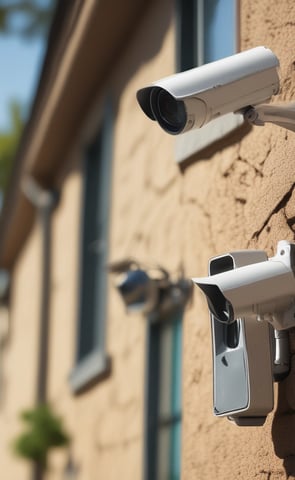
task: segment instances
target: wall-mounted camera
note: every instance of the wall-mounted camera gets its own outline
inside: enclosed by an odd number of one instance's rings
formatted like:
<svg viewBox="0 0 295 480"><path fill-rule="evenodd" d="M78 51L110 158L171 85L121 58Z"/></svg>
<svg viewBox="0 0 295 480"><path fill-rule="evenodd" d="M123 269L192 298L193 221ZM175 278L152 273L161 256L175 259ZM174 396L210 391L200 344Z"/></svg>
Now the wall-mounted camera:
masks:
<svg viewBox="0 0 295 480"><path fill-rule="evenodd" d="M137 91L137 100L144 113L151 119L156 121L168 134L177 135L195 128L201 128L212 120L231 112L242 113L248 122L257 125L263 125L267 121L295 131L295 104L279 105L264 105L263 102L268 102L272 96L278 94L280 85L278 73L279 60L270 49L260 46L214 62L163 78Z"/></svg>
<svg viewBox="0 0 295 480"><path fill-rule="evenodd" d="M253 263L204 278L194 278L193 280L206 295L210 312L222 323L230 324L238 318L252 316L270 322L275 329L282 330L295 326L295 279L294 275L295 249L295 244L280 240L277 247L277 252L275 256L257 263ZM223 256L224 261L230 261L231 255Z"/></svg>
<svg viewBox="0 0 295 480"><path fill-rule="evenodd" d="M136 260L128 258L120 261L110 263L108 267L109 271L115 275L115 285L121 297L128 313L136 311L148 315L150 320L157 319L168 314L177 308L183 308L190 299L192 292L192 281L181 276L174 281L167 271L159 266L146 266L141 264Z"/></svg>
<svg viewBox="0 0 295 480"><path fill-rule="evenodd" d="M210 313L212 333L214 392L214 413L219 416L227 416L239 425L261 425L273 407L273 382L283 379L289 372L289 357L287 329L295 325L295 282L294 275L295 245L286 241L279 241L276 256L268 258L264 251L248 250L233 252L213 258L209 264L209 276L204 278L193 278L194 283L205 293Z"/></svg>

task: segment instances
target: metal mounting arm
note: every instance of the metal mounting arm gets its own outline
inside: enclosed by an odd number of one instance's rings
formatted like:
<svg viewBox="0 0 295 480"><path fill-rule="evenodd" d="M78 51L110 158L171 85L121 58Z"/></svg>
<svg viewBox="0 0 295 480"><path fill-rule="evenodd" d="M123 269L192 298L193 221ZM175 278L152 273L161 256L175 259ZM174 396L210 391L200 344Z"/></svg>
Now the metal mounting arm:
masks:
<svg viewBox="0 0 295 480"><path fill-rule="evenodd" d="M295 102L291 102L287 104L268 105L264 104L258 105L254 107L250 107L243 112L244 118L250 123L255 125L262 126L267 122L274 124L295 132Z"/></svg>

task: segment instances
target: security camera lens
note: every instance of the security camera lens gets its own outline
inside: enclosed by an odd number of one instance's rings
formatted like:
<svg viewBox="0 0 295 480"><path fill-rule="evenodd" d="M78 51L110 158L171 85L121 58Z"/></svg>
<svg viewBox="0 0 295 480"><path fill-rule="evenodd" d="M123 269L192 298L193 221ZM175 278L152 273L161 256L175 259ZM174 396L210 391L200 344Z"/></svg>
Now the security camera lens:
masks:
<svg viewBox="0 0 295 480"><path fill-rule="evenodd" d="M226 324L230 324L235 321L233 308L231 303L226 299L221 291L217 285L209 284L204 284L198 283L198 286L202 289L205 294L207 298L208 306L211 313L221 322Z"/></svg>
<svg viewBox="0 0 295 480"><path fill-rule="evenodd" d="M168 92L161 88L154 88L151 93L150 102L151 100L151 108L155 117L162 128L169 133L173 134L177 134L181 132L184 128L186 124L187 118L185 107L183 101L177 100Z"/></svg>

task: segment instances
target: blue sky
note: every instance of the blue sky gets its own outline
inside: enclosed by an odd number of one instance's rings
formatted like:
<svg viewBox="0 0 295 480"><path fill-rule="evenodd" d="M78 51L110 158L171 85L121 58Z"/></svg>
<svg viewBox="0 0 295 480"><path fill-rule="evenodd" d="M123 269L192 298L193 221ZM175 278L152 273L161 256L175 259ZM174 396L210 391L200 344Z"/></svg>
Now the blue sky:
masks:
<svg viewBox="0 0 295 480"><path fill-rule="evenodd" d="M12 35L0 35L0 127L0 131L9 127L9 102L14 99L20 101L26 108L30 109L30 103L33 97L38 80L40 67L42 63L44 51L44 44L41 39L25 40Z"/></svg>

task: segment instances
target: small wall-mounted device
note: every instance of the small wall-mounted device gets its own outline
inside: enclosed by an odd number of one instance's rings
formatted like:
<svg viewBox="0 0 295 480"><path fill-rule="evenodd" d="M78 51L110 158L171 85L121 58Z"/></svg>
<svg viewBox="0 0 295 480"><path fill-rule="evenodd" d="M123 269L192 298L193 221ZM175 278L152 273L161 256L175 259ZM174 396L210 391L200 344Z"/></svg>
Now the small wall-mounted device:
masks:
<svg viewBox="0 0 295 480"><path fill-rule="evenodd" d="M137 100L144 113L151 119L156 121L168 134L177 135L196 128L201 128L214 119L231 112L242 114L249 123L261 126L269 122L295 131L295 103L279 105L266 105L262 102L268 102L272 96L279 93L280 84L278 74L279 60L271 50L262 46L261 46L182 72L161 79L146 87L140 89L137 93Z"/></svg>
<svg viewBox="0 0 295 480"><path fill-rule="evenodd" d="M288 339L286 329L295 325L295 282L294 275L295 245L286 241L279 241L276 256L268 258L264 251L254 250L242 250L215 257L209 262L209 276L204 278L194 278L193 280L206 295L210 312L212 333L214 393L214 413L219 416L226 416L240 425L262 425L267 415L273 408L273 381L280 380L288 374L289 368Z"/></svg>
<svg viewBox="0 0 295 480"><path fill-rule="evenodd" d="M159 266L144 266L132 258L128 258L120 261L110 263L108 267L110 272L116 274L116 287L124 303L128 312L136 311L144 314L148 314L150 321L155 317L166 315L174 309L182 307L187 303L191 296L192 292L192 284L191 280L181 277L175 280L171 279L169 274L166 270Z"/></svg>

